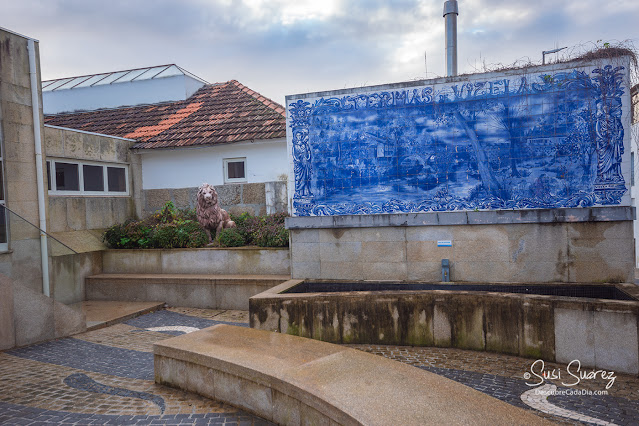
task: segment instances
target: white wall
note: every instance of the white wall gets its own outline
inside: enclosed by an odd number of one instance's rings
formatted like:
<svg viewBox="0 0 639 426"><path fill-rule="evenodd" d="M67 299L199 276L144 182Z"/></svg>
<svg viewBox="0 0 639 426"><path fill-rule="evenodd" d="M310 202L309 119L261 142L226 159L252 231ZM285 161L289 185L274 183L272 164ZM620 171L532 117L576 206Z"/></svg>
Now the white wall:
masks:
<svg viewBox="0 0 639 426"><path fill-rule="evenodd" d="M246 142L210 147L199 147L172 149L138 150L142 158L143 190L153 189L197 187L205 182L215 185L224 185L223 158L246 158L246 183L258 183L275 181L279 180L282 174L287 174L288 166L286 139L281 138L265 141Z"/></svg>

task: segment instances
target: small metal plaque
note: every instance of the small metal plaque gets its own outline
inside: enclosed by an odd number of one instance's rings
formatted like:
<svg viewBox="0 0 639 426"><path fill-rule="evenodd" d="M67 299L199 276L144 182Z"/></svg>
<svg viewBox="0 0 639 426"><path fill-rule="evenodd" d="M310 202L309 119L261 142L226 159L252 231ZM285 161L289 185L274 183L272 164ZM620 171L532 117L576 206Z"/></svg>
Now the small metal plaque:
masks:
<svg viewBox="0 0 639 426"><path fill-rule="evenodd" d="M440 247L452 247L452 241L450 240L438 240L437 242L437 246Z"/></svg>

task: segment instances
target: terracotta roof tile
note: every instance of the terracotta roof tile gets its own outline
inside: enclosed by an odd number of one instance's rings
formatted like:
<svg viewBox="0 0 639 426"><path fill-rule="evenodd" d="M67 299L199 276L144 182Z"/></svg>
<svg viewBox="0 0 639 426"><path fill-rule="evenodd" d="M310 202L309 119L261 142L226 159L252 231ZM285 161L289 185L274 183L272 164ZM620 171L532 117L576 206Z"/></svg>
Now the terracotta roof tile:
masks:
<svg viewBox="0 0 639 426"><path fill-rule="evenodd" d="M204 86L186 100L152 105L148 105L44 116L47 124L135 139L139 142L132 147L138 149L148 149L220 144L251 140L282 138L286 135L284 108L278 104L232 79L228 82Z"/></svg>

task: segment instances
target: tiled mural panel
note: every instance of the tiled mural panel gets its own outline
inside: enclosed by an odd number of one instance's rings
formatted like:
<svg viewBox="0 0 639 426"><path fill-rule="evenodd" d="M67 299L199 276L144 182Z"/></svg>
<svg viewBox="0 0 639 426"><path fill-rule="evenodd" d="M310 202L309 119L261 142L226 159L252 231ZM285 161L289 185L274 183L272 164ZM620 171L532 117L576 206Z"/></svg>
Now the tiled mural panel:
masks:
<svg viewBox="0 0 639 426"><path fill-rule="evenodd" d="M629 107L628 66L625 60L595 66L566 69L546 68L535 73L534 68L522 75L488 74L471 76L468 80L419 86L411 85L351 90L325 97L291 96L287 98L289 151L294 179L291 183L294 216L444 211L584 207L607 205L628 205L628 111Z"/></svg>

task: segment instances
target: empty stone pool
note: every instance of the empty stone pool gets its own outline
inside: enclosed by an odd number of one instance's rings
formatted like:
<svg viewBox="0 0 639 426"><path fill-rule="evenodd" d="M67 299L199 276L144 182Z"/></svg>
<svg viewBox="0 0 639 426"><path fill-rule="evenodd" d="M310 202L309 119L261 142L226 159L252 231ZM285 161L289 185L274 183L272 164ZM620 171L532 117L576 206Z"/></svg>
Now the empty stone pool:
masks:
<svg viewBox="0 0 639 426"><path fill-rule="evenodd" d="M519 285L487 284L450 284L391 282L337 282L315 281L304 281L286 290L281 293L316 293L339 292L353 292L406 291L439 290L509 293L543 295L565 297L581 297L593 299L628 300L637 300L622 289L613 284L603 285L593 284L585 285L581 284L569 285L562 284L554 285L543 284Z"/></svg>
<svg viewBox="0 0 639 426"><path fill-rule="evenodd" d="M497 352L566 363L578 358L582 365L635 374L639 373L639 342L637 328L639 313L639 287L632 284L476 284L388 283L291 280L249 299L251 327L302 336L335 343L374 344L450 347Z"/></svg>

